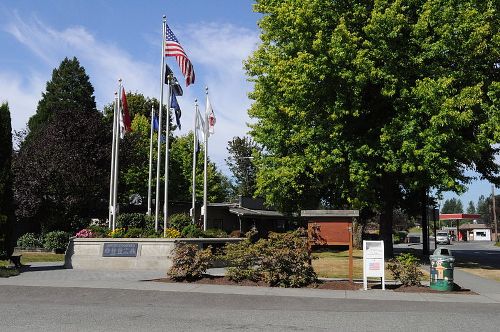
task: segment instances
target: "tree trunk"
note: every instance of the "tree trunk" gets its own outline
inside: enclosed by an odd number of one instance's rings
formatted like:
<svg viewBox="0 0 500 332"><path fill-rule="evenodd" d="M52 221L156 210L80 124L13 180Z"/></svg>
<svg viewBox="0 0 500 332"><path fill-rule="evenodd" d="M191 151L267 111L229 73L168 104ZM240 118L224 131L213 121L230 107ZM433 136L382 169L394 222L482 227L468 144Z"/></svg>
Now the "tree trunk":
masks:
<svg viewBox="0 0 500 332"><path fill-rule="evenodd" d="M426 189L422 191L421 197L421 215L422 231L423 251L423 255L427 256L429 253L429 242L428 223L427 202L428 201L427 196L427 191Z"/></svg>
<svg viewBox="0 0 500 332"><path fill-rule="evenodd" d="M394 184L391 175L385 174L382 179L382 196L383 204L381 213L380 218L380 239L384 241L384 254L387 259L393 257L393 244L392 240L393 226L394 215L393 217L394 207Z"/></svg>

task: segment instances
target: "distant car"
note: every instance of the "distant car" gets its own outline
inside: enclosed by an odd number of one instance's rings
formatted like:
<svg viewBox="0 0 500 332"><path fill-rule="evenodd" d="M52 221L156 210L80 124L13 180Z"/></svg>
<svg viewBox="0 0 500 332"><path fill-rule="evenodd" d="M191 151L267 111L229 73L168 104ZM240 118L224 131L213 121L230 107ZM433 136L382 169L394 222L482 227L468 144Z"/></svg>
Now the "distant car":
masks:
<svg viewBox="0 0 500 332"><path fill-rule="evenodd" d="M441 244L450 244L450 238L447 232L437 232L436 235L436 243Z"/></svg>

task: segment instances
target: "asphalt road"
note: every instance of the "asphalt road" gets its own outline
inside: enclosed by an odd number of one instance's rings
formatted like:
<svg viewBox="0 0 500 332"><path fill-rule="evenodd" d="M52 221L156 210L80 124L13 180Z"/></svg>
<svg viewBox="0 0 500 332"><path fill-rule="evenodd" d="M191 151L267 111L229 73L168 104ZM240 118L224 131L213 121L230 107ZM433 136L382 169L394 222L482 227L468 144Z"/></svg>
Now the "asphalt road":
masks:
<svg viewBox="0 0 500 332"><path fill-rule="evenodd" d="M389 331L393 330L424 331L434 330L451 331L475 330L480 331L497 331L500 324L500 304L383 301L240 295L100 289L10 286L0 286L0 331L219 331L226 330L267 331Z"/></svg>

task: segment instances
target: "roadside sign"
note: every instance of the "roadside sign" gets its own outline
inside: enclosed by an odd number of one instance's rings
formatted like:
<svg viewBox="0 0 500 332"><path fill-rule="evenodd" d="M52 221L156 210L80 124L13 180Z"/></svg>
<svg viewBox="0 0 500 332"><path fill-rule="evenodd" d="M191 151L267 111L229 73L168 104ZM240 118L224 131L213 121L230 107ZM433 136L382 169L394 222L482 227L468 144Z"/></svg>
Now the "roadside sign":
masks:
<svg viewBox="0 0 500 332"><path fill-rule="evenodd" d="M385 285L384 252L384 241L369 241L363 240L363 278L364 290L367 290L367 277L377 277L381 278L382 285L382 289L385 290Z"/></svg>

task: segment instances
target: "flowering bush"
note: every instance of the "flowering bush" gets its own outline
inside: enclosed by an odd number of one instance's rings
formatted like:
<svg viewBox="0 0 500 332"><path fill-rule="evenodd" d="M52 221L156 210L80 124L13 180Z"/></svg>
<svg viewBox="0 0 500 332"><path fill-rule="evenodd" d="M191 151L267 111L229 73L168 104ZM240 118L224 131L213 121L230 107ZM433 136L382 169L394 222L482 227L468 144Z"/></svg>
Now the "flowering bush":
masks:
<svg viewBox="0 0 500 332"><path fill-rule="evenodd" d="M17 246L23 248L36 248L43 247L43 243L41 238L39 235L32 233L27 233L23 235L17 240Z"/></svg>
<svg viewBox="0 0 500 332"><path fill-rule="evenodd" d="M94 238L95 236L93 232L91 230L87 229L83 229L78 232L77 232L75 236L78 238Z"/></svg>
<svg viewBox="0 0 500 332"><path fill-rule="evenodd" d="M109 237L114 238L122 238L124 237L126 233L126 229L124 228L115 228L115 230L109 232L108 235Z"/></svg>
<svg viewBox="0 0 500 332"><path fill-rule="evenodd" d="M167 228L166 230L165 228L165 233L164 237L167 238L180 238L181 234L180 231L174 228Z"/></svg>

